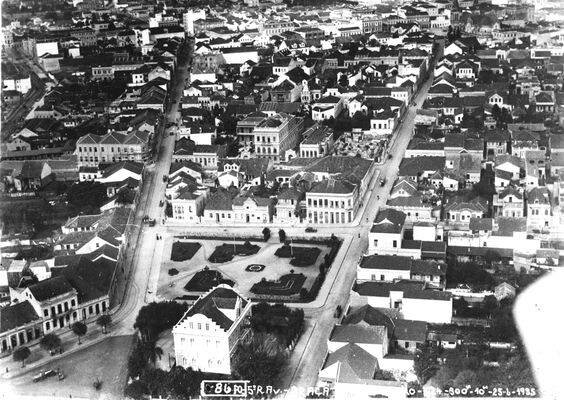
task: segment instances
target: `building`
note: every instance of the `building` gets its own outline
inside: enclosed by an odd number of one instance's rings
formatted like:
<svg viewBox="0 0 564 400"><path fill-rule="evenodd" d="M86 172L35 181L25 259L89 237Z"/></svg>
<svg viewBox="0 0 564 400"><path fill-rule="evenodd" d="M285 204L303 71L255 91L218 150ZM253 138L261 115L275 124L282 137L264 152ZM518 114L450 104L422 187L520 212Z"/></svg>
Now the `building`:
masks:
<svg viewBox="0 0 564 400"><path fill-rule="evenodd" d="M386 251L398 249L400 248L404 233L405 228L406 214L400 211L392 209L385 209L379 211L375 219L372 227L368 235L369 242L368 245L368 254L377 254L382 251Z"/></svg>
<svg viewBox="0 0 564 400"><path fill-rule="evenodd" d="M451 293L437 290L430 290L425 288L426 284L412 281L399 281L394 283L369 281L356 284L353 291L366 298L366 302L373 307L394 309L398 311L404 319L408 319L433 323L450 323L452 318L452 297Z"/></svg>
<svg viewBox="0 0 564 400"><path fill-rule="evenodd" d="M129 161L144 162L150 157L150 142L152 135L150 132L143 130L133 130L126 133L115 132L111 132L101 136L92 134L88 134L79 138L76 144L76 149L74 153L77 157L79 166L97 167L100 163L104 164L125 161Z"/></svg>
<svg viewBox="0 0 564 400"><path fill-rule="evenodd" d="M300 144L299 148L300 150L299 155L303 158L312 158L323 157L329 154L333 147L333 131L328 127L317 124L315 124L303 133L304 139Z"/></svg>
<svg viewBox="0 0 564 400"><path fill-rule="evenodd" d="M255 150L256 157L264 157L272 159L274 161L286 161L286 151L297 148L301 140L301 135L303 131L303 119L289 114L280 113L273 116L266 118L257 124L253 131Z"/></svg>
<svg viewBox="0 0 564 400"><path fill-rule="evenodd" d="M190 368L204 372L231 375L231 356L235 350L237 345L245 336L247 332L243 327L243 323L251 313L251 302L241 296L237 292L227 285L219 285L198 299L188 310L172 330L174 345L176 364L185 368Z"/></svg>

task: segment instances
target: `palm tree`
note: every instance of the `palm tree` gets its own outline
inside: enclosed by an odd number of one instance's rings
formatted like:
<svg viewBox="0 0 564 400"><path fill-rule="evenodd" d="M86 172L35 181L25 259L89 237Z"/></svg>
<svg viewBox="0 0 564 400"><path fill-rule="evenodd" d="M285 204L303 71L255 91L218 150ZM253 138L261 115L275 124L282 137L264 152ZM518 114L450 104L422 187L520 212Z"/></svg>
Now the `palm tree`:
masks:
<svg viewBox="0 0 564 400"><path fill-rule="evenodd" d="M45 350L51 352L54 350L59 349L61 346L61 340L56 334L52 333L45 335L40 341L40 347Z"/></svg>
<svg viewBox="0 0 564 400"><path fill-rule="evenodd" d="M107 314L103 314L96 320L97 325L101 326L104 334L107 333L106 327L111 323L111 316Z"/></svg>
<svg viewBox="0 0 564 400"><path fill-rule="evenodd" d="M85 335L87 331L87 327L84 323L80 322L75 322L71 327L72 331L78 336L78 342L79 346L81 343L81 339L80 341L81 336Z"/></svg>
<svg viewBox="0 0 564 400"><path fill-rule="evenodd" d="M148 341L143 343L142 348L143 346L143 354L144 352L146 358L151 364L155 365L157 358L160 360L163 354L163 349L157 346L156 347L156 342L152 341Z"/></svg>
<svg viewBox="0 0 564 400"><path fill-rule="evenodd" d="M13 355L13 359L16 361L22 361L22 368L25 367L25 360L30 356L31 352L29 348L25 346L21 346L14 351Z"/></svg>

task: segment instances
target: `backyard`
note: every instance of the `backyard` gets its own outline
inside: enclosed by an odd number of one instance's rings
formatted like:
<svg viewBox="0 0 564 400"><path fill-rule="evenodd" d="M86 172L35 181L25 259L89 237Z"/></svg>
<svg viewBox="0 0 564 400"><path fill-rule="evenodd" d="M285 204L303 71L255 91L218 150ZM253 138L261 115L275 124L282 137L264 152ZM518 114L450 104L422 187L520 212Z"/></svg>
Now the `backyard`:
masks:
<svg viewBox="0 0 564 400"><path fill-rule="evenodd" d="M257 240L246 243L242 241L215 240L171 237L164 237L166 258L162 260L158 283L157 296L158 300L172 300L194 292L207 291L209 284L197 285L193 278L196 273L206 277L207 282L233 282L236 290L246 297L253 297L251 289L255 284L260 294L268 293L267 287L277 288L277 295L284 286L289 290L288 294L298 295L302 287L309 290L319 275L319 266L332 249L326 244L293 244L292 249L279 243L278 238L272 238L267 243ZM183 247L182 243L190 243L193 248L196 243L202 246L187 261L172 261L170 257L172 246ZM263 266L264 268L253 267L247 268L253 264ZM170 269L176 270L173 275L169 274ZM202 273L207 266L207 273ZM189 288L184 287L190 282ZM222 275L212 272L217 271Z"/></svg>

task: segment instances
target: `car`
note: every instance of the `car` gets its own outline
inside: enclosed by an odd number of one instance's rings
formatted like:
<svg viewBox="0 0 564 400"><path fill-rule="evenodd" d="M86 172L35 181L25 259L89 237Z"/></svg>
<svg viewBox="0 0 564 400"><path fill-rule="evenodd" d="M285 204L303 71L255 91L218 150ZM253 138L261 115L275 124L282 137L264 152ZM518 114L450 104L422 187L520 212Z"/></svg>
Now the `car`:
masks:
<svg viewBox="0 0 564 400"><path fill-rule="evenodd" d="M53 376L57 375L57 371L55 370L42 370L39 374L34 376L33 379L33 381L34 383L39 382Z"/></svg>
<svg viewBox="0 0 564 400"><path fill-rule="evenodd" d="M340 317L342 313L342 309L341 305L338 305L336 308L335 312L334 313L334 317L336 318L340 318Z"/></svg>
<svg viewBox="0 0 564 400"><path fill-rule="evenodd" d="M380 178L380 186L383 187L386 183L386 178L384 177L382 178Z"/></svg>
<svg viewBox="0 0 564 400"><path fill-rule="evenodd" d="M316 229L312 227L308 227L304 230L309 233L313 233L317 232L317 229Z"/></svg>

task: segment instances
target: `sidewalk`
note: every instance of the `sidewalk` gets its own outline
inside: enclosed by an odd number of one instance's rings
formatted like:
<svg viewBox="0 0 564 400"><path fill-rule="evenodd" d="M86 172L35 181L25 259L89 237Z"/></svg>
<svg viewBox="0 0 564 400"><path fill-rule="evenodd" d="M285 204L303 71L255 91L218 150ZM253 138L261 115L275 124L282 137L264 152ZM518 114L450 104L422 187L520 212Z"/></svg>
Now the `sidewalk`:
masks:
<svg viewBox="0 0 564 400"><path fill-rule="evenodd" d="M38 343L33 345L28 346L31 352L30 357L26 361L24 369L21 366L21 362L14 361L12 356L10 355L0 359L0 377L8 379L20 376L39 368L51 362L62 358L77 351L88 347L104 340L112 335L111 326L107 326L108 334L102 334L102 328L96 325L95 321L87 323L88 329L87 334L81 337L81 345L78 344L78 338L70 329L57 333L62 342L63 353L51 356L48 351L42 349Z"/></svg>

